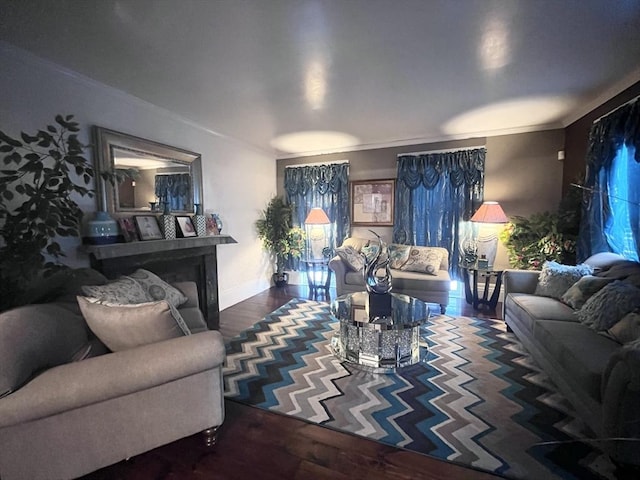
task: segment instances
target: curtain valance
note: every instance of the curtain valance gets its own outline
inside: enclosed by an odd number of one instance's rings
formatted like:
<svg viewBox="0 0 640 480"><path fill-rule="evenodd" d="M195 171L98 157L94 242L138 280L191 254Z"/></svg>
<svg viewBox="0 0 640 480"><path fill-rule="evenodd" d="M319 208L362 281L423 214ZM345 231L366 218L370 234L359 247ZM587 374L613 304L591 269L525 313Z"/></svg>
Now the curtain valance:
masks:
<svg viewBox="0 0 640 480"><path fill-rule="evenodd" d="M289 196L300 195L306 195L311 191L323 195L330 193L335 194L348 185L348 170L346 164L333 164L293 167L285 168L285 188Z"/></svg>

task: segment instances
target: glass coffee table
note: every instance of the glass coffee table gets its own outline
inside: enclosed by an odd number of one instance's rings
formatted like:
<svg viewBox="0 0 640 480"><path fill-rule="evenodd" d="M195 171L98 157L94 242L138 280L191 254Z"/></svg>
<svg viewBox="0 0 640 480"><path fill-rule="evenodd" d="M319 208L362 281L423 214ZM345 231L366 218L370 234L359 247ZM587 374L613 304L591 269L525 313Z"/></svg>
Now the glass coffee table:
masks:
<svg viewBox="0 0 640 480"><path fill-rule="evenodd" d="M341 360L375 373L391 373L402 367L412 365L420 361L420 329L429 319L429 305L416 298L401 294L390 293L385 299L378 295L370 299L370 294L366 292L358 292L338 297L331 305L332 314L340 323L339 330L332 340L333 353Z"/></svg>

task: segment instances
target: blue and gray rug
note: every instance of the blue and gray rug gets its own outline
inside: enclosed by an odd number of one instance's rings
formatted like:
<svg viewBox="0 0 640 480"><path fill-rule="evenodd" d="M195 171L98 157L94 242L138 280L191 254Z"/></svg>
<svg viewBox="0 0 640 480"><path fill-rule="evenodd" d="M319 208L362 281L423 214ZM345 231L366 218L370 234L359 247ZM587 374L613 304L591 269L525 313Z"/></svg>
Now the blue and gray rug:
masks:
<svg viewBox="0 0 640 480"><path fill-rule="evenodd" d="M570 406L526 353L514 335L507 332L503 321L463 317L435 316L422 330L424 344L422 362L390 374L371 374L341 362L332 353L330 344L337 327L327 304L306 300L293 300L229 342L227 346L227 365L224 371L225 396L235 401L281 413L413 451L516 479L571 478L581 479L612 478L611 464L586 442L579 441L591 436L584 424L574 417Z"/></svg>

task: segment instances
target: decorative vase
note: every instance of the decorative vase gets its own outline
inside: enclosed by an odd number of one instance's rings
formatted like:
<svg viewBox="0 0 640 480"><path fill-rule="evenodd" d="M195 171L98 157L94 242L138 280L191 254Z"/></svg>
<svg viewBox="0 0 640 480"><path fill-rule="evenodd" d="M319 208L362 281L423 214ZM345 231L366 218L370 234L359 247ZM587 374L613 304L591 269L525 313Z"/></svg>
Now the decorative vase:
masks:
<svg viewBox="0 0 640 480"><path fill-rule="evenodd" d="M363 276L365 283L366 290L371 294L378 294L382 295L387 294L392 290L392 278L389 264L390 262L387 246L376 232L369 230L378 238L379 244L378 250L371 260L368 260L365 254L361 253L365 264L363 271ZM384 275L379 275L379 270L384 270Z"/></svg>
<svg viewBox="0 0 640 480"><path fill-rule="evenodd" d="M207 224L206 226L207 217L203 215L199 214L196 213L193 217L193 221L195 225L196 231L198 236L206 236L207 234Z"/></svg>
<svg viewBox="0 0 640 480"><path fill-rule="evenodd" d="M288 273L286 272L283 272L279 273L274 273L272 277L274 282L275 286L279 288L286 286L288 283Z"/></svg>
<svg viewBox="0 0 640 480"><path fill-rule="evenodd" d="M101 245L117 243L119 233L118 224L114 219L109 216L107 212L101 211L97 211L93 220L88 221L87 228L86 243L93 245Z"/></svg>

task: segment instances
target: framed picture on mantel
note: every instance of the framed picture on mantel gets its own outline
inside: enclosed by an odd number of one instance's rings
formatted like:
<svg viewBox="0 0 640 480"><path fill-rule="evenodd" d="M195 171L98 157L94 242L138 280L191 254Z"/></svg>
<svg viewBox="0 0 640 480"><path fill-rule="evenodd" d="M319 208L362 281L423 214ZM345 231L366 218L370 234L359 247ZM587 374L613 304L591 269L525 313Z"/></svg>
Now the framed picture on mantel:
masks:
<svg viewBox="0 0 640 480"><path fill-rule="evenodd" d="M159 226L156 216L152 215L136 215L134 218L135 224L138 231L139 236L140 240L160 240L164 238Z"/></svg>
<svg viewBox="0 0 640 480"><path fill-rule="evenodd" d="M351 215L352 225L359 226L393 226L395 183L395 179L384 179L380 180L354 181L350 182L351 188L350 194L351 200Z"/></svg>

